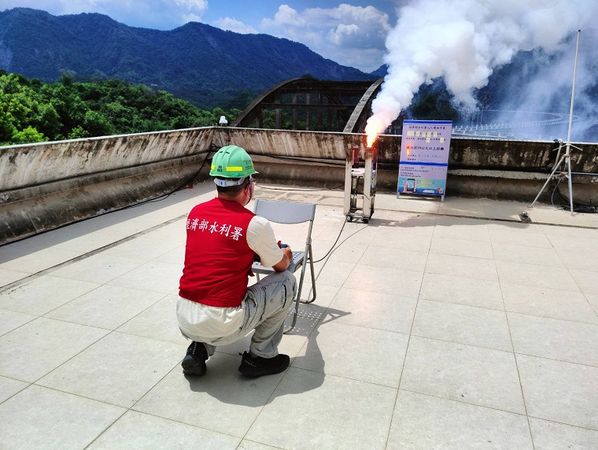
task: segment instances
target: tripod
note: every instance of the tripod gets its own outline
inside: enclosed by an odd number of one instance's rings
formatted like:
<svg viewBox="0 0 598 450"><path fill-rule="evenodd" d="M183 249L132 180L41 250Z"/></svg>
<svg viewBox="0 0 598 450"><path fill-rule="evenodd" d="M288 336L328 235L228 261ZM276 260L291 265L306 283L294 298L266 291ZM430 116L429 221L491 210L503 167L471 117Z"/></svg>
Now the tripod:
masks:
<svg viewBox="0 0 598 450"><path fill-rule="evenodd" d="M578 29L576 39L576 47L573 72L572 89L570 102L570 106L568 128L567 141L565 145L565 153L560 157L561 150L563 146L563 142L559 140L559 146L555 165L550 175L542 188L530 206L531 208L538 199L555 174L555 173L563 162L564 161L566 165L568 182L570 211L573 215L573 197L572 184L571 161L571 157L570 152L572 147L580 151L583 151L581 149L571 144L571 131L572 127L573 111L575 92L575 85L577 62L578 58L580 34L581 30Z"/></svg>
<svg viewBox="0 0 598 450"><path fill-rule="evenodd" d="M550 175L530 206L532 208L555 174L563 162L565 163L565 168L566 172L561 171L561 174L566 173L566 177L568 178L569 200L570 211L573 215L573 199L572 184L571 161L571 157L570 152L572 147L577 150L582 151L580 148L567 142L564 146L566 151L561 155L561 151L563 147L563 140L557 140L559 147L553 150L557 150L556 162Z"/></svg>

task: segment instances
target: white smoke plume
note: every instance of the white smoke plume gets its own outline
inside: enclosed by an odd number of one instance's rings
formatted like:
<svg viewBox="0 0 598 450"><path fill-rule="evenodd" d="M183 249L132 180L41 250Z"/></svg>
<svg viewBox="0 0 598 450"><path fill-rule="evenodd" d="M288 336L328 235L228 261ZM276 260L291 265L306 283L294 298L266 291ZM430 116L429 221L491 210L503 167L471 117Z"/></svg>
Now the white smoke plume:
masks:
<svg viewBox="0 0 598 450"><path fill-rule="evenodd" d="M548 56L542 51L525 54L526 64L522 70L513 70L510 78L500 82L509 89L502 89L510 94L496 98L492 107L497 110L492 119L493 122L514 124L509 134L519 138L551 140L555 138L564 138L567 134L575 52L575 36L571 36L561 50ZM580 37L579 56L577 67L572 140L598 140L598 80L595 75L598 71L598 48L595 44L598 40L598 29L583 29ZM546 119L561 120L553 125L545 124ZM531 76L524 76L529 71L533 72Z"/></svg>
<svg viewBox="0 0 598 450"><path fill-rule="evenodd" d="M381 91L372 103L372 115L368 120L366 128L369 143L373 142L372 138L385 130L409 104L421 85L443 76L448 90L455 96L455 100L468 108L475 108L476 102L472 92L486 85L494 69L509 62L517 52L541 48L548 55L563 52L563 45L574 46L568 38L579 29L596 26L593 22L598 16L598 1L594 0L413 0L398 9L398 23L389 33L386 40L387 53L385 59L388 69ZM570 82L573 69L561 75Z"/></svg>

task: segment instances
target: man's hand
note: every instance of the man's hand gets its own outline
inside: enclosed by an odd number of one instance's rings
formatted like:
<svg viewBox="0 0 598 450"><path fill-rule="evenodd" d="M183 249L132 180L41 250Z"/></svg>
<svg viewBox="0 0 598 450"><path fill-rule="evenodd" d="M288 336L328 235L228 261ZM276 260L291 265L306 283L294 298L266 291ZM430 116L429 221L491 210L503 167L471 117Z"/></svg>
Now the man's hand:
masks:
<svg viewBox="0 0 598 450"><path fill-rule="evenodd" d="M277 272L282 272L287 269L290 264L292 260L292 252L289 246L282 248L283 252L283 256L281 260L276 264L272 268Z"/></svg>

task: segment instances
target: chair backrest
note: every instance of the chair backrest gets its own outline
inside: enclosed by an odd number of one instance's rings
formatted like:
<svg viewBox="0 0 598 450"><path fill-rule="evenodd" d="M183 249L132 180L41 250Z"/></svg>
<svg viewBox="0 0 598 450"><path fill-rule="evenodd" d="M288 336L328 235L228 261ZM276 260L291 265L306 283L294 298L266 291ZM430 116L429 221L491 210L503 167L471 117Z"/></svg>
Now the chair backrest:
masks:
<svg viewBox="0 0 598 450"><path fill-rule="evenodd" d="M316 204L282 201L276 201L257 199L255 205L255 214L265 218L273 222L284 224L296 224L314 220L315 216Z"/></svg>

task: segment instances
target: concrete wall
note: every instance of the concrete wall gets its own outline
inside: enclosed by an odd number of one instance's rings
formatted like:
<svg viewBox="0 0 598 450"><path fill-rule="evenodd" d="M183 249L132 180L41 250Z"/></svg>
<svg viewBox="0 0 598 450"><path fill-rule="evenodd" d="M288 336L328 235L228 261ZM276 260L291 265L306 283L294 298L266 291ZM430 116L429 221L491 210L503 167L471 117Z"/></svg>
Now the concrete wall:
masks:
<svg viewBox="0 0 598 450"><path fill-rule="evenodd" d="M213 139L214 127L184 130L75 140L0 148L0 244L9 242L80 220L122 208L171 191L177 187L190 182L207 156Z"/></svg>
<svg viewBox="0 0 598 450"><path fill-rule="evenodd" d="M551 142L491 140L455 138L451 141L447 195L455 195L531 201L540 190L556 158L555 144ZM360 134L229 128L214 136L219 144L234 143L247 149L255 158L261 179L280 183L309 184L343 189L344 183L344 169L347 150L357 146L364 150L364 136ZM378 189L394 192L396 188L401 141L401 136L382 135L376 143L379 158ZM577 144L584 152L573 151L572 164L573 171L592 173L598 173L598 144ZM576 176L574 180L575 198L580 201L598 203L598 177ZM548 202L550 191L546 191L543 200ZM567 192L563 183L560 188L562 192Z"/></svg>
<svg viewBox="0 0 598 450"><path fill-rule="evenodd" d="M0 244L5 243L123 207L170 192L196 179L207 176L209 153L230 142L244 147L253 155L261 180L298 185L309 185L343 189L346 152L356 146L364 149L364 136L360 134L211 127L205 128L77 140L0 148ZM553 142L506 141L454 138L451 146L447 195L456 195L531 200L540 189L547 175L545 168L552 164L556 155ZM379 164L378 189L395 192L401 137L386 135L378 139ZM573 171L598 173L598 144L577 144L585 151L573 153ZM575 200L598 202L598 177L574 177Z"/></svg>

